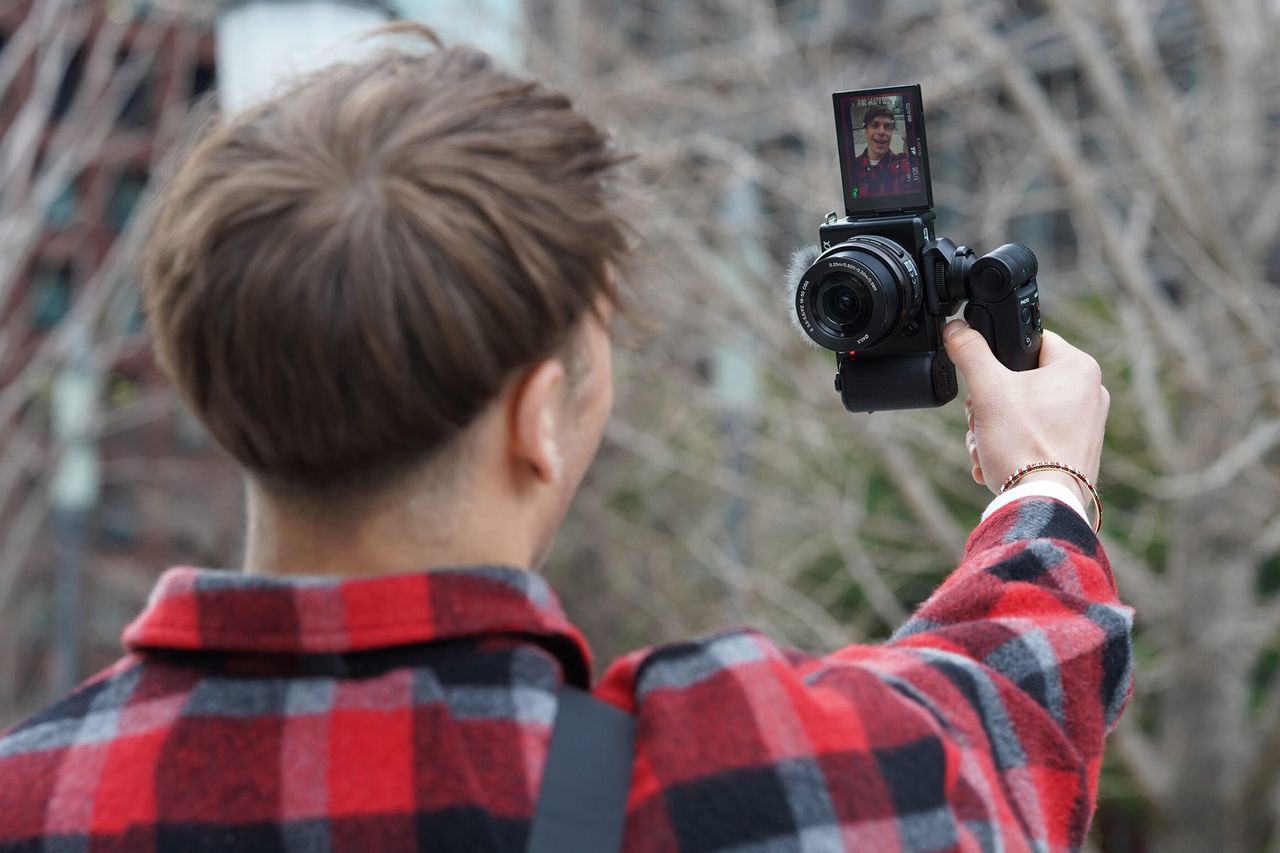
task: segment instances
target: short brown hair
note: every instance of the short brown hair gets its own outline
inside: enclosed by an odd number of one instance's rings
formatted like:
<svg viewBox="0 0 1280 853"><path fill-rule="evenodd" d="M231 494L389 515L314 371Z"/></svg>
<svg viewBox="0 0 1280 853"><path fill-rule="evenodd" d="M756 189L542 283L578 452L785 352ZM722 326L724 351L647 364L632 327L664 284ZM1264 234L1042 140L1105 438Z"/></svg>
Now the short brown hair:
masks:
<svg viewBox="0 0 1280 853"><path fill-rule="evenodd" d="M517 369L556 352L602 298L616 306L620 298L611 272L627 251L628 231L612 193L612 175L623 160L605 135L558 91L495 68L485 53L462 47L443 48L426 28L413 28L438 46L428 53L389 51L367 61L328 69L219 128L199 144L158 200L143 264L143 287L159 360L215 439L267 488L304 495L381 484L413 462L428 459L467 427Z"/></svg>
<svg viewBox="0 0 1280 853"><path fill-rule="evenodd" d="M866 128L874 118L887 117L896 127L896 118L892 110L883 103L871 106L864 114L862 127Z"/></svg>

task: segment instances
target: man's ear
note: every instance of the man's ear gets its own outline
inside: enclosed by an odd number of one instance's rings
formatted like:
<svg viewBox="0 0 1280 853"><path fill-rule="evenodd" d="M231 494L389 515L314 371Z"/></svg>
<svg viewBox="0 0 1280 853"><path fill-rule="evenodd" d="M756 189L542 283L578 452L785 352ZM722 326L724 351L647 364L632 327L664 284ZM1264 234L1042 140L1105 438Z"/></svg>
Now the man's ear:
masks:
<svg viewBox="0 0 1280 853"><path fill-rule="evenodd" d="M550 484L559 479L563 470L563 459L558 443L556 419L561 407L561 396L564 391L565 367L558 359L546 359L533 366L525 375L516 388L511 411L511 451L514 462L526 464L540 481Z"/></svg>

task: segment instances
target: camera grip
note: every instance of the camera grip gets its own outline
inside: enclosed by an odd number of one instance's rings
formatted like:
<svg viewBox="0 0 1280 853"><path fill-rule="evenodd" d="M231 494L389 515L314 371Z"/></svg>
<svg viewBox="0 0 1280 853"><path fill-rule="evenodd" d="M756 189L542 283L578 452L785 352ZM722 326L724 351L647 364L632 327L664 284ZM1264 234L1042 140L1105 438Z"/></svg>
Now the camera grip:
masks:
<svg viewBox="0 0 1280 853"><path fill-rule="evenodd" d="M996 358L1010 370L1023 371L1038 367L1042 327L1037 286L1033 280L1001 300L987 301L975 295L965 307L964 316L969 325L983 335Z"/></svg>
<svg viewBox="0 0 1280 853"><path fill-rule="evenodd" d="M957 391L956 369L943 349L881 358L856 358L847 354L838 354L836 388L846 409L851 412L869 412L931 407L943 405L955 398Z"/></svg>

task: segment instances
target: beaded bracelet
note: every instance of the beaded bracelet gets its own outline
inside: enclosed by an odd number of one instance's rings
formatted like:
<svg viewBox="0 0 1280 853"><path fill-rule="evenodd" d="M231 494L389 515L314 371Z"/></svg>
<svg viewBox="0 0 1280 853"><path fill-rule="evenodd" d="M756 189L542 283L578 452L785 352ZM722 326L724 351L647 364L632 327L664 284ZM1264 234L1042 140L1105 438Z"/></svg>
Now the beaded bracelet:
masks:
<svg viewBox="0 0 1280 853"><path fill-rule="evenodd" d="M1094 534L1100 532L1103 508L1099 494L1093 483L1078 469L1068 464L1052 461L1042 461L1023 466L1014 471L1004 482L999 491L1001 495L1027 475L1037 471L1054 470L1063 472L1071 476L1083 485L1091 496L1095 512L1095 517L1092 527Z"/></svg>

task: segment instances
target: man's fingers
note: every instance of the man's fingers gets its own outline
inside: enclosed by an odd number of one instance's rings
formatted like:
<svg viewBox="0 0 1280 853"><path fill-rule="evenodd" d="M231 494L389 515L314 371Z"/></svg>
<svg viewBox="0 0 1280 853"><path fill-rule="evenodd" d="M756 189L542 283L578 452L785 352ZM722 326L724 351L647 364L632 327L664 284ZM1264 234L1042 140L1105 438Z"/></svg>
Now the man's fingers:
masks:
<svg viewBox="0 0 1280 853"><path fill-rule="evenodd" d="M962 320L953 320L944 327L943 334L945 348L951 360L964 375L971 388L979 388L1002 374L1009 372L995 357L983 336Z"/></svg>
<svg viewBox="0 0 1280 853"><path fill-rule="evenodd" d="M1009 372L995 357L985 339L961 319L948 322L943 331L944 345L951 360L962 372L971 387L982 385L998 376ZM1094 358L1070 343L1053 331L1045 330L1043 334L1038 366L1042 368L1058 363L1073 362L1088 366L1088 371L1096 381L1100 381L1101 375L1100 367Z"/></svg>
<svg viewBox="0 0 1280 853"><path fill-rule="evenodd" d="M1100 369L1092 356L1076 347L1054 332L1046 330L1042 333L1042 341L1039 359L1039 367L1046 367L1055 363L1075 361L1090 363L1094 373L1100 378Z"/></svg>

